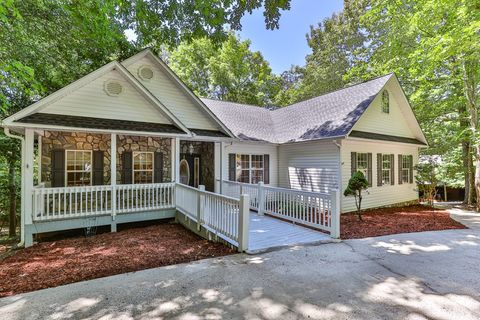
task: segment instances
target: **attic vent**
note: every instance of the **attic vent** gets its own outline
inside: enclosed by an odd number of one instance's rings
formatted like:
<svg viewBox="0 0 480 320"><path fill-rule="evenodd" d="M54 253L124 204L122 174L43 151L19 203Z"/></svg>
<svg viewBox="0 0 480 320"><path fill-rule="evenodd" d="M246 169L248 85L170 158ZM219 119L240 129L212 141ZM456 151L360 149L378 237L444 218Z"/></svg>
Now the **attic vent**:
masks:
<svg viewBox="0 0 480 320"><path fill-rule="evenodd" d="M150 67L146 66L143 66L139 68L138 73L141 79L145 80L149 80L153 78L153 71Z"/></svg>
<svg viewBox="0 0 480 320"><path fill-rule="evenodd" d="M111 96L117 96L121 94L123 89L121 83L115 80L107 80L104 85L104 89L107 94Z"/></svg>

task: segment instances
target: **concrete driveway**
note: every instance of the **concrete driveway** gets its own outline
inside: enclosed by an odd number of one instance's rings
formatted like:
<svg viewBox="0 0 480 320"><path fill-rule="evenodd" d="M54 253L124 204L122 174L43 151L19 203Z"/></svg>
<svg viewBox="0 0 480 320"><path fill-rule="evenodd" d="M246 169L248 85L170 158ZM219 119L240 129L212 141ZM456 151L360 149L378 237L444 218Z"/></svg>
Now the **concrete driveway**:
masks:
<svg viewBox="0 0 480 320"><path fill-rule="evenodd" d="M480 319L480 215L461 216L457 219L468 219L473 229L405 234L305 247L295 247L255 256L239 255L109 277L0 299L0 318L7 319L267 319Z"/></svg>

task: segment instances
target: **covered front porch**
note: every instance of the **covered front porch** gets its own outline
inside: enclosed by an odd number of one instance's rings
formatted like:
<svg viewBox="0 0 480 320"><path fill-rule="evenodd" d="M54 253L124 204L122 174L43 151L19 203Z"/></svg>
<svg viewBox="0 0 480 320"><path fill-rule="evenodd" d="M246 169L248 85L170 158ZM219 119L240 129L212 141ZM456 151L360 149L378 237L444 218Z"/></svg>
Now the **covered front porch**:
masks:
<svg viewBox="0 0 480 320"><path fill-rule="evenodd" d="M117 224L161 219L174 218L188 228L206 238L223 241L243 251L255 252L274 247L330 240L328 235L291 224L291 222L329 232L335 228L335 200L331 196L271 187L260 184L235 183L222 180L223 167L225 156L223 150L224 141L220 138L202 137L188 137L142 134L109 133L89 131L26 130L24 156L26 169L24 177L25 206L22 218L23 235L26 247L32 245L34 235L46 232L110 225L112 233L117 231ZM283 221L264 215L264 213L287 220Z"/></svg>

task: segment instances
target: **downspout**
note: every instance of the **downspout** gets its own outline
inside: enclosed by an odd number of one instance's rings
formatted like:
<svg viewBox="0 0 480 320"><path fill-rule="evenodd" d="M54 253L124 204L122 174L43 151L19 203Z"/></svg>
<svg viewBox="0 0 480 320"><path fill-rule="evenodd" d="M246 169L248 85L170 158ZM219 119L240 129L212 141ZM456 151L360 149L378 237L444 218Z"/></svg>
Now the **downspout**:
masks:
<svg viewBox="0 0 480 320"><path fill-rule="evenodd" d="M11 138L17 139L21 141L21 191L23 194L25 182L24 172L25 162L24 152L25 148L25 141L24 137L15 135L10 132L9 128L5 127L4 130L5 135ZM20 229L21 241L19 245L19 246L23 246L25 241L25 212L24 207L25 207L24 203L26 199L25 198L22 193L21 198L21 231Z"/></svg>
<svg viewBox="0 0 480 320"><path fill-rule="evenodd" d="M342 198L343 200L342 193L342 162L341 147L341 143L338 143L337 140L333 140L333 144L338 147L338 176L337 178L338 184L337 188L339 193L340 202L339 204L340 208L339 209L341 214L342 204Z"/></svg>

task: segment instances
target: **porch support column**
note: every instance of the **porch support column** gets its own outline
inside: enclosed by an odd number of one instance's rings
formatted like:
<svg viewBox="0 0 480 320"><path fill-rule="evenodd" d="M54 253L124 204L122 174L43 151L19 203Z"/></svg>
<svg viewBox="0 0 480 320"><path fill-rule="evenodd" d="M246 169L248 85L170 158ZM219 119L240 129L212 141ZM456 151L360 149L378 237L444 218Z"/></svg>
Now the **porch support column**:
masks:
<svg viewBox="0 0 480 320"><path fill-rule="evenodd" d="M116 206L117 202L116 198L117 194L116 195L117 173L117 148L116 144L117 140L117 136L116 133L112 133L111 136L110 165L111 173L110 171L111 193L111 202L112 215L111 232L117 232L117 227L115 219L116 215Z"/></svg>
<svg viewBox="0 0 480 320"><path fill-rule="evenodd" d="M180 158L180 139L178 138L172 138L171 145L171 166L172 178L172 182L180 182L180 172L179 168Z"/></svg>
<svg viewBox="0 0 480 320"><path fill-rule="evenodd" d="M22 169L24 172L24 189L22 193L22 198L24 198L24 221L25 243L25 247L33 246L33 236L32 232L33 228L31 226L33 222L33 191L34 169L34 133L33 129L25 129L25 137L24 160L24 165Z"/></svg>
<svg viewBox="0 0 480 320"><path fill-rule="evenodd" d="M223 180L224 162L224 158L225 144L222 140L222 142L220 142L220 155L219 153L220 160L219 158L220 166L219 164L220 170L220 176L219 189L219 193L222 194L223 194Z"/></svg>

